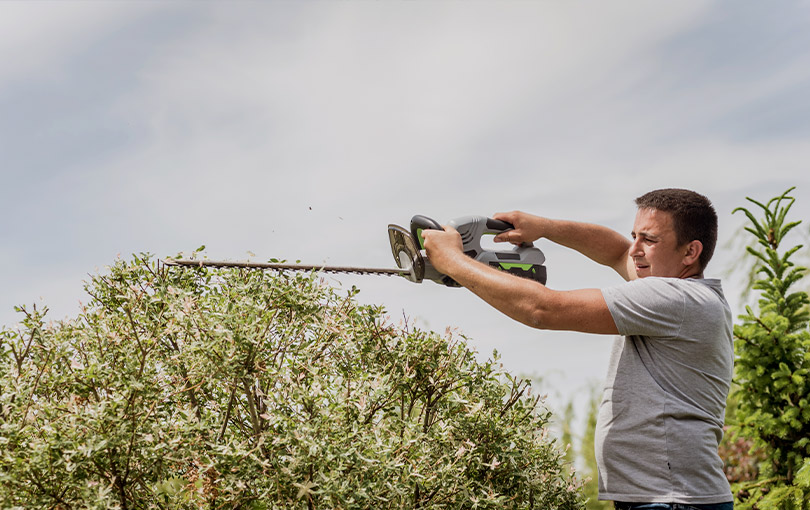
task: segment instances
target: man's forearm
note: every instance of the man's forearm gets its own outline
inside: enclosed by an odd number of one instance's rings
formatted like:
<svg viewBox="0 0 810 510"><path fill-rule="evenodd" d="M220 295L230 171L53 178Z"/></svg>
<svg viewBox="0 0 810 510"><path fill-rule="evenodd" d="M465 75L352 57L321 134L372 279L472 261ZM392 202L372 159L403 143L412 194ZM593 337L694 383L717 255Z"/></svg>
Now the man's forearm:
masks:
<svg viewBox="0 0 810 510"><path fill-rule="evenodd" d="M618 334L615 324L599 289L587 289L571 291L554 291L534 281L522 278L495 269L480 263L462 254L457 254L444 268L451 277L496 309L513 319L533 328L576 331L601 334Z"/></svg>
<svg viewBox="0 0 810 510"><path fill-rule="evenodd" d="M543 238L578 251L596 262L613 268L626 279L631 279L629 260L631 241L612 229L594 224L563 220L557 220L538 216L519 211L497 213L494 217L512 224L515 228L497 235L495 240L499 242L507 241L516 244L533 241Z"/></svg>
<svg viewBox="0 0 810 510"><path fill-rule="evenodd" d="M601 292L595 288L571 291L554 291L533 280L525 279L493 268L464 255L460 233L449 227L446 231L426 230L423 234L428 257L438 271L449 276L503 313L516 320L532 327L544 329L561 329L593 333L616 334L616 327Z"/></svg>
<svg viewBox="0 0 810 510"><path fill-rule="evenodd" d="M455 258L452 264L447 269L447 273L459 283L498 310L513 319L532 327L542 327L536 317L536 308L545 301L545 294L549 292L545 287L527 279L522 279L512 275L481 264L466 256L462 255Z"/></svg>
<svg viewBox="0 0 810 510"><path fill-rule="evenodd" d="M615 268L620 267L625 268L629 249L631 244L629 240L614 230L599 225L563 220L557 220L541 218L544 223L543 228L543 236L553 242L577 251L598 263Z"/></svg>

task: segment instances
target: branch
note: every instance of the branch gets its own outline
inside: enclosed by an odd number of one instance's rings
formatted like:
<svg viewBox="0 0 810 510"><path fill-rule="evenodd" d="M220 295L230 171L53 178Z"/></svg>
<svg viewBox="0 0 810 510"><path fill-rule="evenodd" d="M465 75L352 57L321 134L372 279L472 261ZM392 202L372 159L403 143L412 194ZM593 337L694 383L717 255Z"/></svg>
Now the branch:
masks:
<svg viewBox="0 0 810 510"><path fill-rule="evenodd" d="M224 436L234 403L237 387L237 379L235 376L234 380L229 401L220 431L218 437L218 441L222 440Z"/></svg>
<svg viewBox="0 0 810 510"><path fill-rule="evenodd" d="M247 397L248 403L248 409L250 414L250 418L253 428L255 435L259 435L261 431L260 423L258 417L255 406L255 401L252 389L250 387L248 378L243 378L242 381L245 392Z"/></svg>

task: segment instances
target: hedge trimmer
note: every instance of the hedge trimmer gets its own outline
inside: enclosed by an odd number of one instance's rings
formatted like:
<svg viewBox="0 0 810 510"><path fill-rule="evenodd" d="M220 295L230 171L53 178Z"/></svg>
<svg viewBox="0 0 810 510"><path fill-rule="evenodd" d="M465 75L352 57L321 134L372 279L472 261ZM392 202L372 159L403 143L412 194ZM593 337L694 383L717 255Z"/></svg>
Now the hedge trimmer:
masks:
<svg viewBox="0 0 810 510"><path fill-rule="evenodd" d="M172 266L264 269L275 270L319 271L333 273L348 273L402 276L415 283L420 283L426 279L451 287L459 287L458 283L435 269L424 252L424 243L421 233L427 229L442 229L441 225L433 219L417 214L411 219L410 230L393 224L388 225L388 232L391 249L398 268L376 268L259 262L219 261L188 259L163 259L164 264ZM487 250L481 247L482 235L495 235L514 228L510 223L481 216L465 216L450 221L449 225L455 228L461 235L464 253L474 259L497 269L545 284L547 275L544 255L541 250L528 243L516 246L509 250Z"/></svg>

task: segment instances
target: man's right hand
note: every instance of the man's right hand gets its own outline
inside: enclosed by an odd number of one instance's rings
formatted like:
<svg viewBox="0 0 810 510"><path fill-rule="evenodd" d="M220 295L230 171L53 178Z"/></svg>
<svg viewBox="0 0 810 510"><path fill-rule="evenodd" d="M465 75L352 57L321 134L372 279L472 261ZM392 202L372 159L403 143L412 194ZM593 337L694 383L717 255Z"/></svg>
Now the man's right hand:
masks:
<svg viewBox="0 0 810 510"><path fill-rule="evenodd" d="M510 230L499 234L494 237L494 242L509 242L515 245L519 245L523 243L531 243L544 236L542 226L543 218L520 211L513 211L504 213L497 213L492 217L494 219L508 222L514 226L514 230Z"/></svg>

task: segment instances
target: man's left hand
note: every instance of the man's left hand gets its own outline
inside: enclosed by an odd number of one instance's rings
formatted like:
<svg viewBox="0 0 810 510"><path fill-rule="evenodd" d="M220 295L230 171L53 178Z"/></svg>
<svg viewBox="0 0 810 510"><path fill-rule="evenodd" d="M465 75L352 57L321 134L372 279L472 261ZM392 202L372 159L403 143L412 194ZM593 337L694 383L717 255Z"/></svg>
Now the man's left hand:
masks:
<svg viewBox="0 0 810 510"><path fill-rule="evenodd" d="M464 256L463 251L463 245L460 234L452 227L443 225L444 231L432 229L426 229L422 231L422 235L427 256L434 268L438 271L444 274L449 274L453 261L459 256Z"/></svg>

